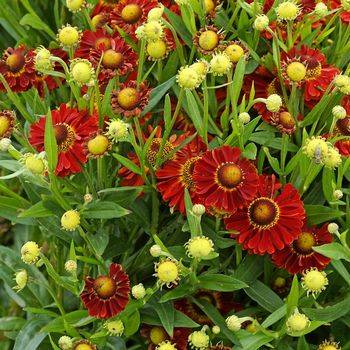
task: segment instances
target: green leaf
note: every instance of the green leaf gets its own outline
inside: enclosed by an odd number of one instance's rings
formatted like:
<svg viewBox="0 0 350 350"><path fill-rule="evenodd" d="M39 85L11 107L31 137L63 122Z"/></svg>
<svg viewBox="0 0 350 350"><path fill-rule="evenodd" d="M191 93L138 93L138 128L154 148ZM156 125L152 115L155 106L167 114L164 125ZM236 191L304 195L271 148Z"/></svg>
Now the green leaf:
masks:
<svg viewBox="0 0 350 350"><path fill-rule="evenodd" d="M298 339L297 350L309 350L309 346L304 336L303 336Z"/></svg>
<svg viewBox="0 0 350 350"><path fill-rule="evenodd" d="M171 302L167 302L169 303L158 303L154 305L154 308L159 317L160 320L164 328L171 338L173 335L174 324L175 314L175 310Z"/></svg>
<svg viewBox="0 0 350 350"><path fill-rule="evenodd" d="M196 100L193 94L190 90L186 90L185 92L186 96L188 112L188 114L192 121L199 135L203 138L204 138L203 129L203 120Z"/></svg>
<svg viewBox="0 0 350 350"><path fill-rule="evenodd" d="M332 259L337 260L343 259L350 262L350 251L340 244L341 243L333 242L335 243L331 243L313 247L313 250L323 255Z"/></svg>
<svg viewBox="0 0 350 350"><path fill-rule="evenodd" d="M278 309L268 316L265 320L261 325L265 328L267 328L274 324L284 317L286 317L285 316L287 312L287 307L288 306L284 305Z"/></svg>
<svg viewBox="0 0 350 350"><path fill-rule="evenodd" d="M218 274L214 274L206 273L208 274L200 275L198 278L199 283L199 287L205 289L217 291L228 292L237 290L249 287L247 284L233 277L225 275Z"/></svg>
<svg viewBox="0 0 350 350"><path fill-rule="evenodd" d="M253 282L260 276L263 271L263 261L262 257L254 255L247 255L239 265L235 272L233 276L237 279L244 282L248 284L248 285Z"/></svg>
<svg viewBox="0 0 350 350"><path fill-rule="evenodd" d="M45 129L44 142L46 155L48 162L48 166L51 172L54 173L58 160L57 145L54 128L53 129L51 110L49 109L46 117L45 124Z"/></svg>
<svg viewBox="0 0 350 350"><path fill-rule="evenodd" d="M54 39L56 38L56 37L55 33L51 30L49 26L42 21L37 15L29 13L22 17L22 18L19 23L23 26L27 25L32 27L32 28L44 31Z"/></svg>
<svg viewBox="0 0 350 350"><path fill-rule="evenodd" d="M12 316L14 317L4 317L0 318L0 331L12 331L16 330L21 329L26 322L26 320L20 317L16 317Z"/></svg>
<svg viewBox="0 0 350 350"><path fill-rule="evenodd" d="M350 274L346 268L340 260L333 260L331 263L333 266L337 271L343 278L348 284L350 287Z"/></svg>
<svg viewBox="0 0 350 350"><path fill-rule="evenodd" d="M331 208L320 205L305 205L305 209L307 214L308 221L311 225L315 225L331 220L333 220L342 216L346 214L345 213L336 209Z"/></svg>
<svg viewBox="0 0 350 350"><path fill-rule="evenodd" d="M292 285L289 294L287 298L287 316L289 316L292 312L298 306L299 296L299 288L297 275L294 275Z"/></svg>
<svg viewBox="0 0 350 350"><path fill-rule="evenodd" d="M130 214L130 211L126 209L115 203L106 201L99 201L90 204L86 207L82 213L82 216L93 219L106 219L119 218L124 216Z"/></svg>
<svg viewBox="0 0 350 350"><path fill-rule="evenodd" d="M277 294L264 284L258 280L257 280L251 284L250 283L250 287L244 289L247 295L254 300L261 306L265 309L270 312L274 312L275 311L283 306L283 302Z"/></svg>
<svg viewBox="0 0 350 350"><path fill-rule="evenodd" d="M124 157L119 154L115 153L112 155L124 166L130 170L134 173L140 175L141 175L141 170L137 165L127 158Z"/></svg>
<svg viewBox="0 0 350 350"><path fill-rule="evenodd" d="M22 211L18 216L22 218L29 218L31 217L36 218L49 217L53 216L53 213L44 206L43 201L40 201L32 206L26 210Z"/></svg>
<svg viewBox="0 0 350 350"><path fill-rule="evenodd" d="M124 333L126 337L129 337L136 333L138 331L140 324L140 314L138 310L136 310L136 311L127 317L127 320L123 320L122 318L123 324L124 322L125 329Z"/></svg>
<svg viewBox="0 0 350 350"><path fill-rule="evenodd" d="M328 306L324 308L314 309L316 308L303 308L303 311L310 319L320 321L327 322L331 322L346 315L350 312L350 295L348 295L341 301L331 306Z"/></svg>
<svg viewBox="0 0 350 350"><path fill-rule="evenodd" d="M191 293L191 286L184 284L186 285L181 285L177 287L163 295L160 299L160 302L166 302L175 299L181 298Z"/></svg>
<svg viewBox="0 0 350 350"><path fill-rule="evenodd" d="M257 147L254 143L250 143L246 145L243 152L243 156L246 158L253 160L255 160L257 156Z"/></svg>

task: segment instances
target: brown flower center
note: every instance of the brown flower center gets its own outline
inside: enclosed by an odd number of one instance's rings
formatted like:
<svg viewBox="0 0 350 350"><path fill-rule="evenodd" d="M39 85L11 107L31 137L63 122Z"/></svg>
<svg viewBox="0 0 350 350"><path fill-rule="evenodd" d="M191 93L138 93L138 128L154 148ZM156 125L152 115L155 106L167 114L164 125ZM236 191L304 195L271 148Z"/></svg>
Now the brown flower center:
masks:
<svg viewBox="0 0 350 350"><path fill-rule="evenodd" d="M160 138L157 138L153 139L150 147L147 153L147 159L150 165L155 166L156 164L156 160L158 152L159 152L162 141L162 139ZM162 159L166 158L169 153L174 149L173 145L168 141L166 141L163 148L162 155Z"/></svg>
<svg viewBox="0 0 350 350"><path fill-rule="evenodd" d="M7 116L1 115L0 116L0 138L1 138L6 134L9 129L11 125L11 121L10 120Z"/></svg>
<svg viewBox="0 0 350 350"><path fill-rule="evenodd" d="M266 197L262 197L255 200L249 205L248 210L248 215L250 223L257 228L261 228L266 229L271 227L275 225L279 218L280 211L278 205L271 199Z"/></svg>
<svg viewBox="0 0 350 350"><path fill-rule="evenodd" d="M65 123L61 123L63 124L57 124L54 126L54 130L58 149L60 152L64 152L71 148L71 147L74 143L76 136L75 138L75 133L72 127Z"/></svg>
<svg viewBox="0 0 350 350"><path fill-rule="evenodd" d="M119 92L117 98L118 103L123 109L127 110L131 110L137 106L139 102L139 94L137 90L133 88L127 87L129 88L125 88L120 91Z"/></svg>
<svg viewBox="0 0 350 350"><path fill-rule="evenodd" d="M195 163L201 157L194 157L189 159L188 159L182 167L182 174L181 178L185 188L189 189L194 187L193 172Z"/></svg>
<svg viewBox="0 0 350 350"><path fill-rule="evenodd" d="M104 67L112 69L115 69L119 67L123 60L123 55L119 52L117 52L112 49L108 49L104 54L103 56L102 63Z"/></svg>
<svg viewBox="0 0 350 350"><path fill-rule="evenodd" d="M306 79L312 79L316 78L321 75L322 70L322 66L321 63L314 58L310 58L309 60L308 58L307 64Z"/></svg>
<svg viewBox="0 0 350 350"><path fill-rule="evenodd" d="M111 44L110 39L106 37L101 37L103 38L98 38L95 43L95 48L98 49L102 49L107 50L111 48Z"/></svg>
<svg viewBox="0 0 350 350"><path fill-rule="evenodd" d="M99 276L94 282L94 283L93 287L98 296L103 299L107 299L111 297L115 294L116 289L116 285L114 280L111 278L107 276Z"/></svg>
<svg viewBox="0 0 350 350"><path fill-rule="evenodd" d="M224 163L218 167L216 174L217 183L221 186L227 189L231 190L235 188L242 182L243 176L241 168L237 165L233 163Z"/></svg>
<svg viewBox="0 0 350 350"><path fill-rule="evenodd" d="M296 251L302 254L309 254L313 251L312 248L315 244L316 243L315 238L313 234L309 232L302 232L298 238L298 239L293 242L293 246Z"/></svg>
<svg viewBox="0 0 350 350"><path fill-rule="evenodd" d="M142 16L142 10L140 6L136 4L127 4L123 9L121 13L121 16L124 21L130 24L133 24L137 22Z"/></svg>
<svg viewBox="0 0 350 350"><path fill-rule="evenodd" d="M295 127L295 123L294 119L290 113L285 111L283 112L281 112L279 116L279 121L281 125L285 128L289 129L293 129Z"/></svg>
<svg viewBox="0 0 350 350"><path fill-rule="evenodd" d="M12 53L14 54L9 55L6 60L6 64L9 68L11 72L16 72L20 71L23 67L25 63L25 58L23 54L16 53Z"/></svg>

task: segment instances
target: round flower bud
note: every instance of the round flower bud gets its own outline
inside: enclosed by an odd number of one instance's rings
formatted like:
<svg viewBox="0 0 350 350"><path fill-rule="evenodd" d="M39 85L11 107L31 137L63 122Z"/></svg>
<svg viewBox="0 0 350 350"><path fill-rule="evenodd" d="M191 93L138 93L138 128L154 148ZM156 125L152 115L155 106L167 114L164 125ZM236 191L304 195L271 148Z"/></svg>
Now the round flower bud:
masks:
<svg viewBox="0 0 350 350"><path fill-rule="evenodd" d="M340 190L335 190L333 193L333 195L334 199L339 200L343 197L343 192Z"/></svg>
<svg viewBox="0 0 350 350"><path fill-rule="evenodd" d="M74 231L80 224L80 215L78 211L74 210L69 210L62 215L61 220L61 224L63 229L69 231Z"/></svg>
<svg viewBox="0 0 350 350"><path fill-rule="evenodd" d="M166 340L168 336L164 329L164 328L156 326L151 328L149 336L152 343L156 345L158 345Z"/></svg>
<svg viewBox="0 0 350 350"><path fill-rule="evenodd" d="M76 261L72 260L67 260L65 263L65 270L70 273L72 273L76 272L77 268L77 264Z"/></svg>
<svg viewBox="0 0 350 350"><path fill-rule="evenodd" d="M300 9L298 5L295 2L291 1L286 1L279 4L276 9L277 18L280 20L292 20L296 19L299 15L300 13Z"/></svg>
<svg viewBox="0 0 350 350"><path fill-rule="evenodd" d="M240 331L242 322L241 322L240 318L235 315L233 315L226 318L226 324L228 329L234 332Z"/></svg>
<svg viewBox="0 0 350 350"><path fill-rule="evenodd" d="M347 116L347 112L346 112L345 108L339 105L335 105L337 106L333 107L332 112L333 116L337 119L343 119Z"/></svg>
<svg viewBox="0 0 350 350"><path fill-rule="evenodd" d="M193 349L203 350L208 348L210 339L208 335L205 332L201 331L194 331L196 332L191 333L188 338L188 341Z"/></svg>
<svg viewBox="0 0 350 350"><path fill-rule="evenodd" d="M218 34L214 31L209 29L204 31L199 35L198 42L199 46L201 49L209 52L212 51L218 46L220 38Z"/></svg>
<svg viewBox="0 0 350 350"><path fill-rule="evenodd" d="M200 84L200 77L196 70L190 67L186 66L185 67L181 67L177 75L177 82L181 88L189 89L191 90L197 88Z"/></svg>
<svg viewBox="0 0 350 350"><path fill-rule="evenodd" d="M257 328L254 323L249 323L246 327L245 329L247 329L245 330L253 334L257 332L258 331Z"/></svg>
<svg viewBox="0 0 350 350"><path fill-rule="evenodd" d="M143 38L147 40L148 41L154 41L158 40L162 38L164 34L163 29L162 23L159 21L150 21L146 23L145 23L143 27Z"/></svg>
<svg viewBox="0 0 350 350"><path fill-rule="evenodd" d="M30 154L26 156L24 162L25 166L32 174L37 175L41 175L45 172L46 168L44 160L33 154Z"/></svg>
<svg viewBox="0 0 350 350"><path fill-rule="evenodd" d="M179 5L188 5L190 2L190 0L175 0L175 3Z"/></svg>
<svg viewBox="0 0 350 350"><path fill-rule="evenodd" d="M90 61L83 59L78 58L73 60L70 65L70 70L72 78L79 86L85 85L89 85L93 83L94 75L94 70Z"/></svg>
<svg viewBox="0 0 350 350"><path fill-rule="evenodd" d="M301 63L296 61L289 64L286 69L287 76L294 82L299 82L303 80L305 78L307 70L306 69L305 65Z"/></svg>
<svg viewBox="0 0 350 350"><path fill-rule="evenodd" d="M344 10L346 11L350 11L350 0L341 0L341 4Z"/></svg>
<svg viewBox="0 0 350 350"><path fill-rule="evenodd" d="M15 273L15 281L17 285L14 287L12 288L14 289L18 291L18 292L22 290L27 285L28 279L28 274L26 270L24 269L21 270Z"/></svg>
<svg viewBox="0 0 350 350"><path fill-rule="evenodd" d="M0 151L5 152L7 152L9 148L11 145L11 140L8 138L3 138L1 139L0 140Z"/></svg>
<svg viewBox="0 0 350 350"><path fill-rule="evenodd" d="M212 58L210 62L210 66L211 70L212 73L217 76L221 76L227 73L228 73L232 66L232 63L230 59L227 54L223 53L216 53Z"/></svg>
<svg viewBox="0 0 350 350"><path fill-rule="evenodd" d="M326 155L324 159L324 165L332 169L339 166L342 162L342 160L341 156L339 152L336 148L332 147L328 149L328 153Z"/></svg>
<svg viewBox="0 0 350 350"><path fill-rule="evenodd" d="M238 117L239 119L242 123L242 124L246 124L250 122L250 117L249 113L245 112L241 112L243 113L240 113Z"/></svg>
<svg viewBox="0 0 350 350"><path fill-rule="evenodd" d="M342 87L340 89L341 92L346 95L350 95L350 82L349 84Z"/></svg>
<svg viewBox="0 0 350 350"><path fill-rule="evenodd" d="M164 9L164 7L161 3L160 6L152 9L148 12L148 21L157 21L161 19L163 15Z"/></svg>
<svg viewBox="0 0 350 350"><path fill-rule="evenodd" d="M85 4L85 0L66 0L66 5L69 10L73 12L76 12L82 9L82 8Z"/></svg>
<svg viewBox="0 0 350 350"><path fill-rule="evenodd" d="M63 350L71 350L73 346L73 339L68 336L61 336L58 341L58 343L59 347Z"/></svg>
<svg viewBox="0 0 350 350"><path fill-rule="evenodd" d="M319 271L315 268L313 268L304 272L303 273L302 282L301 284L303 288L307 291L307 295L311 294L314 296L324 290L325 290L327 285L328 285L328 281L326 273L322 271Z"/></svg>
<svg viewBox="0 0 350 350"><path fill-rule="evenodd" d="M158 279L158 283L162 286L163 285L169 286L173 284L175 284L176 285L179 279L179 266L177 261L169 258L168 258L161 261L155 265L155 275Z"/></svg>
<svg viewBox="0 0 350 350"><path fill-rule="evenodd" d="M325 340L318 346L317 350L341 350L341 346L340 348L339 343L333 342L334 341Z"/></svg>
<svg viewBox="0 0 350 350"><path fill-rule="evenodd" d="M327 227L329 233L334 234L338 233L339 230L339 226L335 223L329 223Z"/></svg>
<svg viewBox="0 0 350 350"><path fill-rule="evenodd" d="M108 321L104 324L104 328L106 328L109 335L113 336L117 336L120 337L123 333L125 328L123 322L120 320L115 320L113 321Z"/></svg>
<svg viewBox="0 0 350 350"><path fill-rule="evenodd" d="M155 349L158 350L177 350L176 346L169 341L167 340L164 341L157 345Z"/></svg>
<svg viewBox="0 0 350 350"><path fill-rule="evenodd" d="M158 257L162 255L162 250L160 246L158 245L152 245L149 251L150 251L151 256L156 257Z"/></svg>
<svg viewBox="0 0 350 350"><path fill-rule="evenodd" d="M112 141L116 143L123 140L127 139L127 138L129 134L129 124L119 119L114 119L107 123L108 124L107 135Z"/></svg>
<svg viewBox="0 0 350 350"><path fill-rule="evenodd" d="M278 112L280 109L282 105L282 100L280 96L276 94L271 94L266 100L266 108L271 112Z"/></svg>
<svg viewBox="0 0 350 350"><path fill-rule="evenodd" d="M322 2L317 2L319 3L316 3L314 11L317 16L322 17L326 16L328 12L328 9L326 4Z"/></svg>
<svg viewBox="0 0 350 350"><path fill-rule="evenodd" d="M206 257L211 253L214 251L213 245L214 246L213 242L207 237L203 236L198 236L193 238L192 238L185 244L187 254L189 257L201 259Z"/></svg>
<svg viewBox="0 0 350 350"><path fill-rule="evenodd" d="M36 49L35 64L35 68L38 72L42 72L49 71L53 70L53 66L54 66L53 62L51 62L51 52L41 45L40 47Z"/></svg>
<svg viewBox="0 0 350 350"><path fill-rule="evenodd" d="M40 249L37 243L33 241L28 241L22 246L21 251L21 260L27 264L34 264L38 260L40 252Z"/></svg>
<svg viewBox="0 0 350 350"><path fill-rule="evenodd" d="M192 208L192 210L193 214L197 216L201 216L205 214L206 210L205 206L201 204L194 204Z"/></svg>
<svg viewBox="0 0 350 350"><path fill-rule="evenodd" d="M146 293L145 289L142 283L140 283L132 287L132 294L135 299L141 299L145 297Z"/></svg>
<svg viewBox="0 0 350 350"><path fill-rule="evenodd" d="M266 30L269 24L269 19L266 15L262 14L257 16L254 22L254 28L259 31L263 31Z"/></svg>
<svg viewBox="0 0 350 350"><path fill-rule="evenodd" d="M300 332L304 330L309 327L310 323L310 321L305 314L301 314L296 308L294 312L287 320L286 323L287 330L289 333Z"/></svg>
<svg viewBox="0 0 350 350"><path fill-rule="evenodd" d="M91 202L92 202L93 199L93 195L89 193L88 193L84 195L84 203L87 204Z"/></svg>
<svg viewBox="0 0 350 350"><path fill-rule="evenodd" d="M215 325L212 327L212 333L217 335L218 334L222 331L221 330L219 326Z"/></svg>
<svg viewBox="0 0 350 350"><path fill-rule="evenodd" d="M80 34L77 28L69 25L66 26L61 28L58 33L58 40L62 46L67 47L72 47L76 45L79 41L80 37Z"/></svg>
<svg viewBox="0 0 350 350"><path fill-rule="evenodd" d="M227 46L224 52L227 55L231 62L235 63L239 61L241 57L243 57L245 53L243 48L240 45L236 44L229 44L231 45Z"/></svg>
<svg viewBox="0 0 350 350"><path fill-rule="evenodd" d="M165 58L167 54L167 46L165 41L160 39L158 40L147 43L146 50L151 60L159 60Z"/></svg>
<svg viewBox="0 0 350 350"><path fill-rule="evenodd" d="M205 79L205 77L209 71L210 67L209 63L206 60L202 59L203 60L199 60L191 65L190 68L194 69L197 73L199 76L201 81Z"/></svg>
<svg viewBox="0 0 350 350"><path fill-rule="evenodd" d="M334 84L339 88L346 86L350 84L350 77L345 75L337 75L334 79Z"/></svg>

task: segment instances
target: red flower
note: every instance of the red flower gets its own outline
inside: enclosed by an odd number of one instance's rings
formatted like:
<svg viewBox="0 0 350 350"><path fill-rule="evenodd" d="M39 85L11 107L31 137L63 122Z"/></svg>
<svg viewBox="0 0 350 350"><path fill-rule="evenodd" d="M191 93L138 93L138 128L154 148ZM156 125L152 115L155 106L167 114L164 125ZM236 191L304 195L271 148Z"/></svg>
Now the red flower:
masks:
<svg viewBox="0 0 350 350"><path fill-rule="evenodd" d="M216 291L206 290L200 290L195 293L193 297L200 300L205 300L211 304L224 316L233 310L237 312L238 311L242 310L242 306L238 303L233 300L233 293L225 292L225 293ZM189 299L181 299L175 301L174 305L176 309L180 311L193 320L199 324L203 325L212 324L212 322L208 316L195 304Z"/></svg>
<svg viewBox="0 0 350 350"><path fill-rule="evenodd" d="M350 25L350 11L341 10L340 17L343 22L348 25L349 23ZM330 6L332 10L334 9L338 9L343 6L342 5L340 0L330 0Z"/></svg>
<svg viewBox="0 0 350 350"><path fill-rule="evenodd" d="M193 176L193 172L195 164L206 149L205 145L200 138L196 138L175 154L174 159L168 161L156 172L157 180L158 180L157 189L161 194L164 201L169 202L169 206L178 210L182 213L185 213L184 191L187 187L193 201L196 196Z"/></svg>
<svg viewBox="0 0 350 350"><path fill-rule="evenodd" d="M301 62L306 68L306 77L300 82L302 87L304 86L305 101L309 103L311 106L318 102L322 97L325 91L338 73L339 75L339 69L335 67L331 66L326 63L326 57L318 50L312 49L304 45L303 44L299 50L295 46L287 53L282 53L282 67L286 68L291 62Z"/></svg>
<svg viewBox="0 0 350 350"><path fill-rule="evenodd" d="M113 91L111 95L111 104L112 108L115 113L119 113L126 117L138 116L148 104L151 90L145 82L141 83L139 87L137 87L136 81L129 81L120 85L118 90Z"/></svg>
<svg viewBox="0 0 350 350"><path fill-rule="evenodd" d="M0 140L3 138L9 138L15 126L16 118L15 112L8 110L1 110L0 113Z"/></svg>
<svg viewBox="0 0 350 350"><path fill-rule="evenodd" d="M314 267L321 271L330 263L330 259L316 252L311 248L332 242L332 235L328 232L327 223L320 228L314 227L309 227L306 225L302 228L302 232L296 240L290 245L281 250L274 253L272 259L275 265L280 268L286 269L289 273L294 274L300 273L304 270Z"/></svg>
<svg viewBox="0 0 350 350"><path fill-rule="evenodd" d="M241 157L241 152L238 147L223 146L204 153L201 159L196 162L193 176L196 186L196 193L203 198L204 206L212 206L227 211L233 212L246 206L249 201L253 199L257 191L258 183L258 177L256 168L249 160Z"/></svg>
<svg viewBox="0 0 350 350"><path fill-rule="evenodd" d="M0 72L4 77L12 91L17 92L21 92L26 91L31 88L36 76L34 65L34 60L33 55L29 55L28 51L24 45L21 45L15 49L9 48L5 51L1 60L0 61ZM6 89L1 82L0 85L0 89L4 91Z"/></svg>
<svg viewBox="0 0 350 350"><path fill-rule="evenodd" d="M75 53L76 57L84 58L89 60L96 69L101 61L101 65L99 77L99 82L108 83L109 79L113 78L116 74L121 75L125 75L130 72L136 67L137 57L136 53L132 49L118 34L108 35L104 29L98 29L96 32L88 30L84 31L78 48Z"/></svg>
<svg viewBox="0 0 350 350"><path fill-rule="evenodd" d="M87 158L84 149L84 143L90 134L97 131L98 127L98 119L96 115L90 116L86 110L80 111L74 108L71 108L64 104L61 104L60 108L52 111L52 120L58 148L58 163L56 169L56 174L59 176L66 176L74 173L78 173L82 170L81 165L87 162ZM42 117L39 121L31 125L29 142L39 151L44 151L44 140L46 117Z"/></svg>
<svg viewBox="0 0 350 350"><path fill-rule="evenodd" d="M108 276L100 276L95 279L87 277L85 281L85 287L83 291L80 295L85 307L87 308L90 316L103 319L111 318L124 310L129 301L130 286L129 277L123 270L122 266L113 262L110 267Z"/></svg>
<svg viewBox="0 0 350 350"><path fill-rule="evenodd" d="M171 11L179 15L181 14L181 12L180 8L178 4L176 4L174 0L160 0L160 4L161 3L167 8Z"/></svg>
<svg viewBox="0 0 350 350"><path fill-rule="evenodd" d="M164 328L159 326L152 326L144 325L141 329L140 334L147 339L148 346L148 350L155 350L157 346L164 341L168 340L171 344L175 345L177 350L188 350L188 340L187 342L188 337L191 332L191 330L187 328L174 328L173 335L172 337L169 337Z"/></svg>
<svg viewBox="0 0 350 350"><path fill-rule="evenodd" d="M249 204L247 208L240 210L229 218L225 220L227 230L233 232L232 237L235 237L240 244L242 244L244 249L249 250L256 254L274 253L276 250L280 250L291 244L300 234L302 231L305 215L303 204L297 191L290 183L286 185L280 191L281 185L276 181L275 176L269 176L261 175L259 188L257 196Z"/></svg>
<svg viewBox="0 0 350 350"><path fill-rule="evenodd" d="M111 22L112 26L120 28L128 34L135 38L135 33L136 29L146 21L148 13L152 8L157 7L159 1L155 0L120 0L113 9L110 15Z"/></svg>

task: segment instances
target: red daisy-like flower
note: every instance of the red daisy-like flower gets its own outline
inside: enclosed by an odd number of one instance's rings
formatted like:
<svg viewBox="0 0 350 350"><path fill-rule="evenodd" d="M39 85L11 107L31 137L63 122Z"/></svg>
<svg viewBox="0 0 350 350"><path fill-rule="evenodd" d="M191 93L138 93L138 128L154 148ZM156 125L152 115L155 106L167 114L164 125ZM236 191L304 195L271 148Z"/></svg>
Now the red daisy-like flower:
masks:
<svg viewBox="0 0 350 350"><path fill-rule="evenodd" d="M191 330L187 328L174 328L173 335L174 336L170 337L169 336L163 327L157 326L153 326L145 325L141 328L140 335L147 339L148 346L147 350L155 350L157 346L164 341L168 341L175 346L177 350L188 350L188 340L187 342L188 337L191 332Z"/></svg>
<svg viewBox="0 0 350 350"><path fill-rule="evenodd" d="M328 231L327 224L324 224L320 229L315 226L309 227L306 225L302 228L302 232L292 244L279 251L275 252L272 256L272 260L277 267L285 269L292 274L296 274L313 267L322 270L330 263L330 259L316 252L311 248L332 242L332 236Z"/></svg>
<svg viewBox="0 0 350 350"><path fill-rule="evenodd" d="M90 31L88 30L84 31L78 48L75 52L75 56L78 57L87 59L92 63L95 68L101 63L99 78L99 82L108 83L109 79L113 78L116 74L121 75L125 75L130 72L135 68L137 60L137 56L130 46L126 44L124 40L118 34L108 35L104 29L99 29L96 31Z"/></svg>
<svg viewBox="0 0 350 350"><path fill-rule="evenodd" d="M245 77L243 88L248 95L250 93L252 85L254 84L255 94L255 98L267 98L269 95L274 94L282 95L282 93L278 78L263 66L259 66L255 72ZM278 113L273 113L267 110L265 103L257 103L253 106L265 122L275 127L282 133L292 134L296 129L295 121L293 117L283 105Z"/></svg>
<svg viewBox="0 0 350 350"><path fill-rule="evenodd" d="M238 209L245 207L249 201L253 199L256 193L259 184L257 171L254 165L248 159L242 158L240 149L236 147L224 146L204 153L201 159L196 162L193 175L196 186L196 191L199 196L203 198L204 205L209 207L212 206L227 211L234 212Z"/></svg>
<svg viewBox="0 0 350 350"><path fill-rule="evenodd" d="M182 213L186 211L184 199L184 190L188 189L193 202L196 196L194 180L193 179L193 172L195 164L200 158L201 154L206 151L206 146L200 138L196 138L176 153L173 160L168 161L155 173L158 181L157 188L161 194L164 201L169 202L169 206L178 210Z"/></svg>
<svg viewBox="0 0 350 350"><path fill-rule="evenodd" d="M82 169L81 165L87 162L86 152L84 150L84 144L89 135L97 131L98 127L98 119L96 114L90 116L86 110L80 111L74 108L71 108L64 104L58 109L51 111L53 125L58 148L58 163L56 169L56 174L63 177L75 173L79 173ZM40 152L44 150L44 140L46 117L42 117L39 121L31 125L29 142Z"/></svg>
<svg viewBox="0 0 350 350"><path fill-rule="evenodd" d="M249 203L248 207L238 211L233 215L225 220L227 230L232 232L232 237L237 239L238 243L242 244L244 249L249 250L255 254L273 254L276 250L280 250L291 244L300 235L304 223L305 215L304 207L297 190L290 184L285 185L280 191L281 186L273 176L260 175L259 179L260 184L257 196Z"/></svg>
<svg viewBox="0 0 350 350"><path fill-rule="evenodd" d="M152 90L148 86L146 82L141 83L138 88L136 82L137 81L129 81L120 85L118 90L113 91L111 95L111 105L114 112L122 115L125 117L129 117L136 116L140 115L143 110L147 105L149 101L150 94Z"/></svg>
<svg viewBox="0 0 350 350"><path fill-rule="evenodd" d="M88 276L85 281L85 287L83 291L80 295L85 307L87 308L90 316L103 319L111 318L124 310L129 301L130 287L130 283L128 275L124 272L122 267L120 264L112 263L109 269L109 275L107 276L102 275L94 279Z"/></svg>
<svg viewBox="0 0 350 350"><path fill-rule="evenodd" d="M310 48L304 45L302 45L300 49L294 47L287 53L282 53L282 69L286 70L289 65L294 62L298 62L304 65L306 69L306 74L304 79L299 84L304 87L305 101L312 105L318 102L322 97L325 91L338 73L339 75L339 69L335 67L328 65L326 61L326 57L318 50ZM285 73L286 82L289 83L287 74Z"/></svg>
<svg viewBox="0 0 350 350"><path fill-rule="evenodd" d="M233 311L237 312L242 310L242 305L234 301L233 293L226 292L222 292L207 290L199 290L194 294L194 298L208 302L212 305L224 316L230 312ZM175 300L174 307L199 324L203 325L212 324L212 322L208 316L194 303L190 299L184 298L185 299Z"/></svg>
<svg viewBox="0 0 350 350"><path fill-rule="evenodd" d="M346 24L350 24L350 11L342 10L340 14L340 17L343 23L344 22ZM338 9L343 6L342 5L340 0L330 0L330 5L331 9Z"/></svg>
<svg viewBox="0 0 350 350"><path fill-rule="evenodd" d="M146 21L148 13L151 9L158 6L158 0L120 0L110 14L110 18L112 26L121 28L121 29L134 38L136 38L135 33L136 29Z"/></svg>
<svg viewBox="0 0 350 350"><path fill-rule="evenodd" d="M12 91L19 92L26 91L31 88L36 76L34 65L34 59L33 55L29 55L30 50L29 52L24 45L21 45L16 48L10 48L6 49L0 62L0 73L3 75ZM6 89L1 82L0 85L0 89L4 91Z"/></svg>

